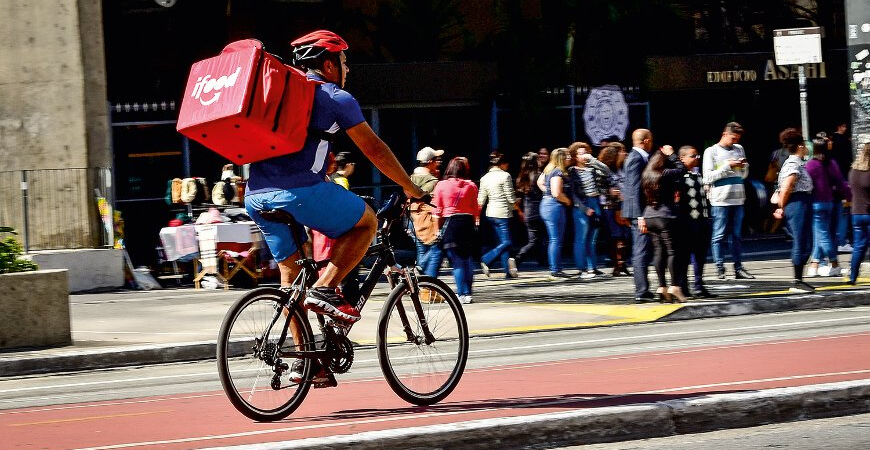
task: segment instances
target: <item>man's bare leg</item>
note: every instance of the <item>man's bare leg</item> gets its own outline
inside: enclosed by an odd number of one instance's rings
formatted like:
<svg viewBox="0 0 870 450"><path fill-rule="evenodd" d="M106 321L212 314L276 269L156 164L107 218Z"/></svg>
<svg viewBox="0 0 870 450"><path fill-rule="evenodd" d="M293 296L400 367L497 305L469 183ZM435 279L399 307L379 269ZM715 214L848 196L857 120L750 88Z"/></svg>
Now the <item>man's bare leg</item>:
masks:
<svg viewBox="0 0 870 450"><path fill-rule="evenodd" d="M354 227L336 240L333 246L332 257L319 279L315 282L313 287L325 286L332 287L337 287L347 274L359 264L373 240L377 227L377 217L372 209L367 204L364 214Z"/></svg>
<svg viewBox="0 0 870 450"><path fill-rule="evenodd" d="M281 279L281 287L290 287L302 269L296 263L300 255L298 251L285 260L278 262ZM304 342L301 342L302 328L294 316L291 320L288 328L296 346L300 351ZM285 316L291 312L285 307L283 312Z"/></svg>

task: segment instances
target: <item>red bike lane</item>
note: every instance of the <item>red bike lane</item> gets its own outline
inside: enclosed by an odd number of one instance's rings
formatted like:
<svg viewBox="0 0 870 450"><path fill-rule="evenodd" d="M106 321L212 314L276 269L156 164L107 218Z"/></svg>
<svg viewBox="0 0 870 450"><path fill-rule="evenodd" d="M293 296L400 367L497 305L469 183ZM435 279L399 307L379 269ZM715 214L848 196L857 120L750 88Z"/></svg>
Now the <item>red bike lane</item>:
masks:
<svg viewBox="0 0 870 450"><path fill-rule="evenodd" d="M870 377L870 333L855 334L707 347L493 367L467 370L457 390L443 403L429 407L414 407L397 398L382 378L339 382L339 388L312 390L304 404L286 420L273 423L255 423L239 414L220 392L199 393L0 411L0 433L3 449L83 449L140 448L185 449L259 443L449 423L460 423L477 419L519 416L605 406L626 405L690 397L711 393L736 392L863 379Z"/></svg>

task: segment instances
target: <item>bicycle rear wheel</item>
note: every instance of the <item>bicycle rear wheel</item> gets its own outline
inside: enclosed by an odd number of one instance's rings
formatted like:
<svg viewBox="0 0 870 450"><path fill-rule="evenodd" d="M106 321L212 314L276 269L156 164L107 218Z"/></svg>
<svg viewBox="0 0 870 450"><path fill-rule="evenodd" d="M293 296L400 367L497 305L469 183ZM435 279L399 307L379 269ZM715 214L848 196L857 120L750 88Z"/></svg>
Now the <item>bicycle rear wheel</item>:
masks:
<svg viewBox="0 0 870 450"><path fill-rule="evenodd" d="M225 316L219 334L217 346L217 360L219 375L224 391L235 408L247 417L259 421L270 421L279 420L291 414L301 404L309 390L311 384L300 380L310 380L313 364L305 364L300 379L291 380L288 374L295 358L281 358L280 351L313 351L313 336L304 311L299 308L294 308L290 327L287 320L288 311L282 300L283 293L273 288L260 288L250 292L234 303ZM287 336L279 348L279 338L287 325Z"/></svg>
<svg viewBox="0 0 870 450"><path fill-rule="evenodd" d="M417 312L407 285L402 282L390 294L381 312L378 327L378 355L381 368L388 383L396 394L407 402L418 405L431 405L447 397L459 383L467 361L469 338L465 316L458 299L453 291L441 281L427 276L419 276L418 281L420 303L422 314L435 341L427 344L421 324L421 317ZM408 329L404 328L403 313L407 319Z"/></svg>

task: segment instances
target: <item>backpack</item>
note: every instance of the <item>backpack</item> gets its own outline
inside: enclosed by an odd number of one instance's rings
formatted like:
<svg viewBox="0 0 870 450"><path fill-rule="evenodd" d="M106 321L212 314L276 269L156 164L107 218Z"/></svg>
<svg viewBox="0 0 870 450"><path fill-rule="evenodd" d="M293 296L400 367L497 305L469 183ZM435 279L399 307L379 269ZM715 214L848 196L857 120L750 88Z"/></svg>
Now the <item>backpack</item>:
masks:
<svg viewBox="0 0 870 450"><path fill-rule="evenodd" d="M308 79L302 71L284 64L275 56L264 51L262 43L251 38L228 44L218 56L193 63L177 120L177 131L239 165L255 162L300 151L306 140L316 85L321 82Z"/></svg>
<svg viewBox="0 0 870 450"><path fill-rule="evenodd" d="M438 241L440 234L437 217L434 214L434 208L427 204L420 202L412 202L410 206L410 216L413 223L415 235L423 244L430 245Z"/></svg>

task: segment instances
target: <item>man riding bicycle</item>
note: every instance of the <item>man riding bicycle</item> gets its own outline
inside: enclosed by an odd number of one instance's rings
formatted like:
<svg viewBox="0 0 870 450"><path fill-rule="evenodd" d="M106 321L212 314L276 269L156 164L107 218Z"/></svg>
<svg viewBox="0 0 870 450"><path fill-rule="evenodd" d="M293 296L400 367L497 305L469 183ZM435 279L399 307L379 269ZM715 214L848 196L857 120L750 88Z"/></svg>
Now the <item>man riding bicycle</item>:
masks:
<svg viewBox="0 0 870 450"><path fill-rule="evenodd" d="M301 269L295 262L300 258L289 227L285 224L265 220L258 213L263 210L276 209L287 211L301 224L321 232L335 241L331 260L306 296L305 306L312 311L351 323L360 320L360 314L354 303L357 299L345 299L337 288L346 275L360 263L376 233L377 219L374 211L361 198L338 185L325 180L326 159L332 145L333 134L343 129L367 158L384 174L402 187L408 198L421 198L425 193L411 181L389 147L374 132L366 121L356 99L343 89L348 72L345 51L349 46L341 37L331 31L319 30L292 41L293 64L307 71L307 78L323 82L316 87L307 139L301 151L251 164L245 199L246 210L261 230L268 246L279 266L282 287L289 287Z"/></svg>

